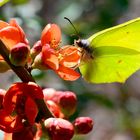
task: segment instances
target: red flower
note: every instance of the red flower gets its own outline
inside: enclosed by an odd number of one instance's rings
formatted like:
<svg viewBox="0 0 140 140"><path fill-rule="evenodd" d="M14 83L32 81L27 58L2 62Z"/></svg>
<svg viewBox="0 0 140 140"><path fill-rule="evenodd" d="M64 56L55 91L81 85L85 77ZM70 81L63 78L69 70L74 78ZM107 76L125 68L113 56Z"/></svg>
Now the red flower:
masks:
<svg viewBox="0 0 140 140"><path fill-rule="evenodd" d="M5 21L0 21L0 38L2 41L6 46L9 50L15 45L18 43L23 43L28 44L28 42L25 36L25 34L21 27L20 27L14 19L12 19L9 23L3 22Z"/></svg>
<svg viewBox="0 0 140 140"><path fill-rule="evenodd" d="M36 84L32 82L28 82L30 83L16 83L12 85L6 93L3 100L3 108L4 109L0 110L0 129L6 132L16 132L21 130L24 126L24 122L26 122L26 121L31 125L33 125L35 121L36 115L37 117L38 109L36 103L33 101L36 99L43 99L43 93L40 87Z"/></svg>
<svg viewBox="0 0 140 140"><path fill-rule="evenodd" d="M70 80L72 81L78 79L80 76L80 74L74 70L79 65L80 61L81 55L79 52L79 48L75 46L71 46L69 45L59 48L59 46L61 39L61 32L59 27L55 24L48 24L44 29L42 32L40 45L38 44L36 45L35 43L35 48L42 46L42 48L40 54L37 50L38 54L38 56L33 46L32 52L37 55L32 66L36 68L42 68L51 69L55 71L62 79L66 80ZM41 62L41 66L40 64Z"/></svg>

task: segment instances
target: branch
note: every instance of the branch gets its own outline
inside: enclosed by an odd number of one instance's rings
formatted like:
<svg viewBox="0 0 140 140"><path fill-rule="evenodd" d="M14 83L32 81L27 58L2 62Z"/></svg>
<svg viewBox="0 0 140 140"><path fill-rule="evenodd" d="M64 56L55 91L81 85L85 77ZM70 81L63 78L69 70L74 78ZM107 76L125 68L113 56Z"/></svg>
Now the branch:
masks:
<svg viewBox="0 0 140 140"><path fill-rule="evenodd" d="M11 68L17 75L21 80L22 81L26 83L29 82L35 82L35 81L29 72L24 67L20 66L15 66L12 64L11 63L9 59L9 51L2 41L0 39L0 53L4 59L8 64ZM35 101L37 105L39 110L40 110L40 112L39 116L42 117L44 117L46 119L50 117L52 117L52 116L45 103L43 99L42 100L38 99L35 100ZM43 113L43 116L42 115Z"/></svg>

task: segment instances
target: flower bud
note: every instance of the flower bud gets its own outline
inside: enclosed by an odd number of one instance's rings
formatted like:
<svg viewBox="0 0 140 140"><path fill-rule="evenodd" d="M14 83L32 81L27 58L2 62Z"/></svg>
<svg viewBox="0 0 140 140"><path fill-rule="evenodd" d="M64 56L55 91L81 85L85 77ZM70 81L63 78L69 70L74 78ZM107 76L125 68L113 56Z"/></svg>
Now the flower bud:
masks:
<svg viewBox="0 0 140 140"><path fill-rule="evenodd" d="M59 118L50 118L46 120L45 120L44 124L47 131L51 138L51 140L71 140L71 138L72 138L74 134L74 130L73 126L69 121Z"/></svg>
<svg viewBox="0 0 140 140"><path fill-rule="evenodd" d="M10 54L9 57L12 64L16 66L23 66L27 63L29 56L29 51L30 53L29 46L23 43L19 43L17 44L10 50Z"/></svg>
<svg viewBox="0 0 140 140"><path fill-rule="evenodd" d="M88 133L92 130L94 123L90 117L80 117L76 119L73 124L74 126L74 127L76 134L87 134Z"/></svg>
<svg viewBox="0 0 140 140"><path fill-rule="evenodd" d="M63 92L65 91L57 91L53 89L49 88L47 88L43 90L43 94L44 94L45 101L50 100L57 104L59 107L61 111L65 116L66 118L70 116L75 112L77 103L77 99L75 94L73 92L67 91Z"/></svg>
<svg viewBox="0 0 140 140"><path fill-rule="evenodd" d="M33 60L41 51L42 49L41 41L39 41L41 40L37 41L34 45L31 50L31 56Z"/></svg>
<svg viewBox="0 0 140 140"><path fill-rule="evenodd" d="M39 53L34 59L32 65L33 70L34 69L47 70L47 67L43 64L42 59L42 53Z"/></svg>
<svg viewBox="0 0 140 140"><path fill-rule="evenodd" d="M69 91L61 92L62 91L56 93L60 95L59 96L58 104L60 107L65 116L68 117L70 116L75 112L77 104L77 100L76 95L72 92Z"/></svg>

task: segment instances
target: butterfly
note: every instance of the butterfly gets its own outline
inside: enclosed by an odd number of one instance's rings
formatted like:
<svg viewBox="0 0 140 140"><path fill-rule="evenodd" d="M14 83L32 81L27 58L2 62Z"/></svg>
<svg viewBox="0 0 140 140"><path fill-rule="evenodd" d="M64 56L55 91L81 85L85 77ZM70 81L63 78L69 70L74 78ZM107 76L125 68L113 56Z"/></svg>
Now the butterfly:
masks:
<svg viewBox="0 0 140 140"><path fill-rule="evenodd" d="M118 82L123 83L134 73L140 68L140 18L136 18L136 19L131 20L122 24L109 28L94 34L90 37L87 39L83 39L75 41L75 46L81 48L82 58L83 64L79 66L80 71L82 75L88 82L95 83L107 83Z"/></svg>

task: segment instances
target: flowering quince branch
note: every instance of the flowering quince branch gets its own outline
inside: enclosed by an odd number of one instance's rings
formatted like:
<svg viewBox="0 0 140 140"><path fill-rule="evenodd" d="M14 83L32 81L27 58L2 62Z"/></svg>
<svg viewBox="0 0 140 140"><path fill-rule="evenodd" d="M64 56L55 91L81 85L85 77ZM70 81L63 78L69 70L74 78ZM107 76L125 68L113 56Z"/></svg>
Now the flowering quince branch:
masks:
<svg viewBox="0 0 140 140"><path fill-rule="evenodd" d="M21 27L17 24L15 20L11 20L9 24L3 21L0 21L0 72L4 72L10 69L12 69L23 82L14 83L7 91L0 89L0 129L5 132L5 139L9 136L7 133L13 133L10 135L10 139L15 140L21 140L25 139L32 140L38 140L45 135L45 139L56 140L70 140L74 134L86 134L91 131L93 126L93 122L91 118L87 117L79 117L72 123L68 121L69 117L75 113L77 100L76 96L73 92L67 91L56 91L53 89L49 89L47 88L42 90L35 82L30 72L31 69L37 68L41 70L52 70L56 73L63 79L72 81L78 79L81 75L74 70L80 64L81 55L77 47L69 45L60 48L59 46L61 38L61 32L59 28L56 24L48 24L42 32L41 36L41 40L37 41L30 51L29 44Z"/></svg>

